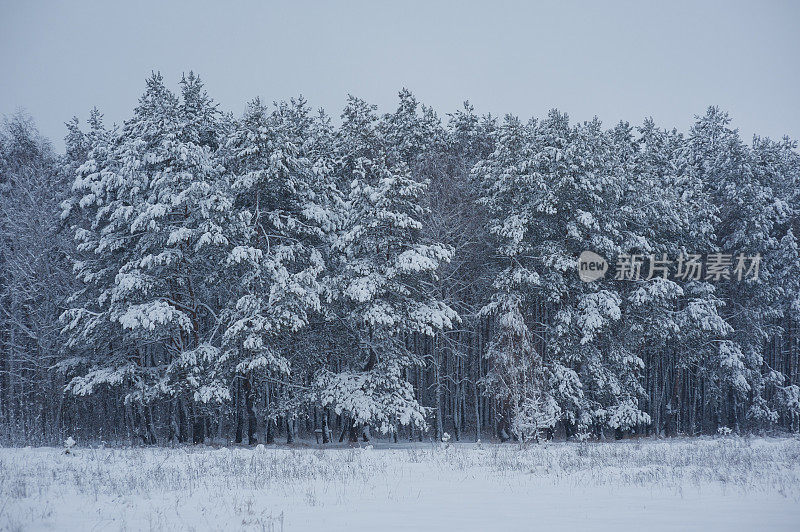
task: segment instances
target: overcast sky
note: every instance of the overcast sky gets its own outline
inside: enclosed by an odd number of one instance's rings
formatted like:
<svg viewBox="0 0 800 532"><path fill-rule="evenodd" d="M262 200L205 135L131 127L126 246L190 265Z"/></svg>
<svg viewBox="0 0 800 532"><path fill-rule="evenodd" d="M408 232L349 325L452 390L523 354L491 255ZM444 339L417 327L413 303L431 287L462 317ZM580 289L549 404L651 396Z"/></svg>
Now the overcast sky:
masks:
<svg viewBox="0 0 800 532"><path fill-rule="evenodd" d="M175 89L182 72L192 69L201 75L209 92L225 109L240 113L246 101L258 95L270 101L303 94L312 104L338 116L348 92L379 105L382 112L394 109L398 90L405 86L443 115L469 99L479 112L541 117L554 106L569 113L573 120L587 120L596 115L609 127L622 118L637 124L650 115L661 125L687 130L694 116L713 103L729 111L746 139L753 134L800 137L800 2L625 2L424 2L217 2L184 4L160 2L31 2L0 0L0 115L25 108L60 151L63 147L64 122L74 115L85 120L92 105L101 109L109 122L122 122L131 112L150 72L158 69Z"/></svg>

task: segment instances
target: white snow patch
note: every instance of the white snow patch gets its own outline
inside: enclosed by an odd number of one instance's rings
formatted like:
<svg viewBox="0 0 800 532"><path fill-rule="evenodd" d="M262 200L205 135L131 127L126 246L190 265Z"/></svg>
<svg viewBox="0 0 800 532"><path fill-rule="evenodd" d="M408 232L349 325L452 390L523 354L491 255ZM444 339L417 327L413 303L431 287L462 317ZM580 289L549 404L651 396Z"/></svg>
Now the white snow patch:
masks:
<svg viewBox="0 0 800 532"><path fill-rule="evenodd" d="M58 448L0 448L0 529L47 530L300 530L304 531L405 530L628 530L646 523L647 530L800 530L800 439L746 439L727 437L658 441L647 440L600 443L546 443L523 448L509 444L400 444L373 443L374 449L327 448L323 449L272 447L212 449L208 447L89 449L71 457Z"/></svg>

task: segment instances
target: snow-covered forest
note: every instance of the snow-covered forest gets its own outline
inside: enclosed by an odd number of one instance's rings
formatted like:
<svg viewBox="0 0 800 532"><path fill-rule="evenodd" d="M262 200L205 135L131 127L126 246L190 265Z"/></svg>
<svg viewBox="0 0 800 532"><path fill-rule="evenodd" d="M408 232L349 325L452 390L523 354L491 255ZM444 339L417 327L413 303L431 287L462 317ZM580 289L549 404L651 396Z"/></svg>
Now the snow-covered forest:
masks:
<svg viewBox="0 0 800 532"><path fill-rule="evenodd" d="M0 138L0 438L3 444L53 444L72 436L79 441L148 444L227 442L250 444L319 439L320 443L385 438L389 441L607 439L641 436L800 431L800 157L793 139L741 138L723 109L700 110L690 131L679 132L669 124L574 122L557 109L539 118L486 116L469 104L441 116L402 89L395 109L383 115L372 104L350 95L342 112L317 111L303 98L274 103L253 99L241 116L225 113L192 72L173 91L159 73L149 77L133 114L121 125L105 123L101 110L92 110L89 121L66 123L66 153L56 153L24 114L6 117ZM642 278L581 281L576 260L587 249L615 263L619 256L642 256ZM734 257L725 274L681 275L682 261L653 276L656 259L716 254ZM738 254L761 257L757 275L736 276Z"/></svg>

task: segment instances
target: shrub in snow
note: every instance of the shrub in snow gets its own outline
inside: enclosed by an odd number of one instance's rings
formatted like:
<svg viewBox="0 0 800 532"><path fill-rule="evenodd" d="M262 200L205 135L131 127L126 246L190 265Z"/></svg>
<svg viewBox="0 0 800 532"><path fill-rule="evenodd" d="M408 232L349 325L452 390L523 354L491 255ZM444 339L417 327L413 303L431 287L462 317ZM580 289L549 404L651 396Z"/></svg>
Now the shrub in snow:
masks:
<svg viewBox="0 0 800 532"><path fill-rule="evenodd" d="M72 454L72 448L76 445L76 441L71 437L68 437L64 442L64 454Z"/></svg>
<svg viewBox="0 0 800 532"><path fill-rule="evenodd" d="M442 436L441 437L441 444L443 449L449 449L450 447L450 441L451 437L448 432L443 432Z"/></svg>
<svg viewBox="0 0 800 532"><path fill-rule="evenodd" d="M332 406L336 414L346 414L355 424L376 426L381 433L386 434L396 430L396 425L411 425L421 428L425 428L424 410L419 406L413 394L413 388L402 376L401 366L394 364L381 364L369 372L344 372L337 374L327 371L319 372L315 384L320 390L320 401L323 406Z"/></svg>
<svg viewBox="0 0 800 532"><path fill-rule="evenodd" d="M538 397L529 397L524 399L514 410L511 422L512 431L520 443L524 443L533 440L538 442L542 430L553 428L557 422L561 411L554 399L549 396L543 399Z"/></svg>

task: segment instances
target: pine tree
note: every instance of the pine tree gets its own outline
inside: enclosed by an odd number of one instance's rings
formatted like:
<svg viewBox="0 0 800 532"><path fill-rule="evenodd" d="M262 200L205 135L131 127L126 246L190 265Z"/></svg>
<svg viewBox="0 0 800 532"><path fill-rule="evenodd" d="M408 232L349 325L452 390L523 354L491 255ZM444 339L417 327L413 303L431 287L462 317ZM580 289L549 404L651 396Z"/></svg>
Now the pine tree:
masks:
<svg viewBox="0 0 800 532"><path fill-rule="evenodd" d="M452 309L424 291L424 280L433 278L440 263L450 260L452 250L440 244L419 242L423 209L421 202L427 183L414 181L406 164L389 165L382 140L376 130L373 109L362 101L351 97L343 115L337 169L342 181L350 180L343 229L334 247L338 260L333 281L337 308L336 313L349 338L344 370L338 373L323 371L317 375L317 384L322 404L348 416L354 426L374 424L384 433L396 430L397 424L425 426L424 413L402 373L409 365L419 363L405 345L405 336L412 333L430 336L443 329L449 328L458 317Z"/></svg>
<svg viewBox="0 0 800 532"><path fill-rule="evenodd" d="M82 195L77 203L89 213L90 226L77 228L80 249L93 259L78 264L79 275L91 293L84 305L65 312L72 347L81 344L94 352L87 373L72 380L68 389L77 395L89 394L100 385L123 385L127 390L126 401L142 405L145 428L142 438L151 443L155 438L148 407L157 399L176 398L184 403L174 405L173 418L179 416L175 409L186 409L185 400L204 402L228 398L228 388L213 371L219 353L219 287L227 280L222 265L242 231L240 217L228 215L233 206L212 156L212 148L201 141L214 129L214 108L199 79L191 75L182 81L182 101L175 97L164 85L160 75L153 74L131 120L127 121L119 139L110 140L99 130L88 161L81 168L74 188ZM194 436L202 439L202 422ZM176 429L172 437L181 438Z"/></svg>
<svg viewBox="0 0 800 532"><path fill-rule="evenodd" d="M298 334L321 309L321 292L320 277L325 267L324 246L336 223L330 204L327 170L314 160L311 131L313 122L302 99L278 105L271 114L259 100L253 101L227 141L228 161L232 186L235 192L237 209L244 209L249 220L247 244L236 248L234 256L239 268L236 304L227 312L229 325L224 335L226 346L225 361L232 364L234 373L242 377L249 389L254 374L283 378L294 372L301 377L304 353L296 353ZM294 413L297 406L294 401L279 407L269 415ZM247 398L251 430L254 420L251 398Z"/></svg>
<svg viewBox="0 0 800 532"><path fill-rule="evenodd" d="M540 429L552 430L558 421L563 421L570 436L575 430L600 429L604 426L622 429L650 421L638 404L642 390L637 377L642 361L630 353L617 331L624 307L619 291L609 280L583 284L575 274L575 258L586 248L607 257L619 256L625 224L620 204L625 176L612 171L611 141L596 120L570 128L566 116L554 111L543 122L524 125L511 116L499 130L495 152L475 169L487 181L483 202L488 206L491 218L490 230L497 236L505 267L496 280L494 296L483 312L497 315L499 333L488 354L496 369L486 377L491 390L506 403L510 427L518 440L537 436Z"/></svg>
<svg viewBox="0 0 800 532"><path fill-rule="evenodd" d="M777 421L777 414L762 397L766 384L778 384L777 376L770 370L765 371L762 350L764 343L777 332L773 322L778 316L776 301L778 287L773 284L773 271L777 266L771 258L780 244L774 233L774 225L779 221L783 205L775 199L768 182L761 180L750 151L740 140L737 131L729 128L730 118L718 108L712 107L693 126L689 142L692 169L702 181L718 210L718 221L715 227L715 252L731 256L730 275L733 275L735 256L757 256L762 258L758 278L736 282L721 282L718 288L726 304L721 313L731 329L729 339L721 344L713 369L717 391L717 410L721 422L738 431L743 421L744 404L751 403L746 415L757 423Z"/></svg>

